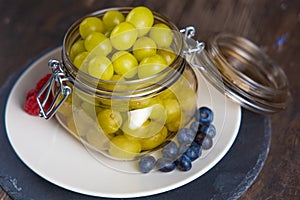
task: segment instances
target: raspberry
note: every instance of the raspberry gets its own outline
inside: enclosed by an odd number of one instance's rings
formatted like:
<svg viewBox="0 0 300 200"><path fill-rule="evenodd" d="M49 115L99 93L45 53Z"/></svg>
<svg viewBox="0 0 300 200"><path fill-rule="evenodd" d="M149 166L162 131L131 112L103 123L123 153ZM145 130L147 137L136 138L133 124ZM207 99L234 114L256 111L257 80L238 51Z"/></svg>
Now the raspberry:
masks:
<svg viewBox="0 0 300 200"><path fill-rule="evenodd" d="M25 112L31 115L38 116L39 114L39 110L40 110L39 106L37 102L37 99L38 91L34 90L37 92L35 93L34 93L26 99L26 100L25 104L23 108ZM45 110L48 110L50 107L51 103L53 99L52 96L49 96L49 98L46 103L44 107ZM40 100L43 101L43 98Z"/></svg>
<svg viewBox="0 0 300 200"><path fill-rule="evenodd" d="M38 116L39 114L39 110L40 110L39 106L37 102L37 96L39 92L51 76L51 74L47 74L39 80L34 89L29 90L26 94L26 101L23 108L25 112L29 114L34 116ZM50 96L46 103L44 107L46 109L44 110L48 110L51 104L53 98ZM41 99L43 100L43 95Z"/></svg>
<svg viewBox="0 0 300 200"><path fill-rule="evenodd" d="M25 112L31 115L38 116L39 114L39 108L36 98L37 98L37 94L36 93L28 97L25 103L24 108L23 108Z"/></svg>
<svg viewBox="0 0 300 200"><path fill-rule="evenodd" d="M38 93L39 92L35 89L33 89L29 90L26 94L26 100L30 97Z"/></svg>
<svg viewBox="0 0 300 200"><path fill-rule="evenodd" d="M35 89L38 91L40 91L45 84L50 78L52 74L48 73L50 74L46 74L45 76L40 79L36 85Z"/></svg>

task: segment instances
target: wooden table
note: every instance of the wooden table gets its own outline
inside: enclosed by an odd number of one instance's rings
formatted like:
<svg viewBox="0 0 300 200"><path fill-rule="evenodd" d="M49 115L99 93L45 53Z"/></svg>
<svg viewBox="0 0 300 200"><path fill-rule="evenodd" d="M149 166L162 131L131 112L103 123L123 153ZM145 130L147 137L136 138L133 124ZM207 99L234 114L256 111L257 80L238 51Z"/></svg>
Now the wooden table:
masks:
<svg viewBox="0 0 300 200"><path fill-rule="evenodd" d="M248 200L267 199L280 199L295 200L300 198L300 158L299 154L300 110L299 100L300 96L300 69L299 65L300 61L300 0L228 0L224 1L216 0L168 0L150 0L146 1L142 0L55 0L48 1L23 0L0 0L0 64L0 86L4 84L9 76L26 65L35 57L45 51L61 45L63 37L68 27L79 17L92 11L109 7L145 5L154 10L168 17L180 27L192 25L197 28L196 38L206 41L211 34L217 32L229 32L243 36L251 40L257 44L284 69L289 80L292 99L289 106L286 110L271 116L272 130L272 137L269 155L261 172L252 186L239 198ZM0 190L0 199L10 199L4 190Z"/></svg>

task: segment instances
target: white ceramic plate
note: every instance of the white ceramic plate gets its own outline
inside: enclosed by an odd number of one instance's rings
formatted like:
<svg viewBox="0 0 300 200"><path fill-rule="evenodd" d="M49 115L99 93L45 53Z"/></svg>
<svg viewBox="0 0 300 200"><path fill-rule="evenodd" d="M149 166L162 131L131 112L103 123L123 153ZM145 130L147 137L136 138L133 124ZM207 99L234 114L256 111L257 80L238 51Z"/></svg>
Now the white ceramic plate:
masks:
<svg viewBox="0 0 300 200"><path fill-rule="evenodd" d="M28 90L34 87L37 81L45 74L50 72L46 64L50 58L60 59L61 53L61 48L57 48L43 56L30 65L28 69L22 74L12 89L7 102L5 114L7 134L10 142L15 151L21 160L31 169L36 173L45 179L63 188L80 193L94 196L109 197L137 197L151 195L160 193L174 189L188 183L204 174L222 159L233 143L237 135L239 129L241 117L241 110L239 105L226 98L204 80L200 74L197 74L199 81L199 106L209 106L214 112L214 124L217 130L217 135L214 139L214 145L209 151L204 151L201 157L194 162L191 170L187 172L182 172L175 170L170 173L165 173L154 171L148 174L132 173L121 170L123 162L110 161L104 158L102 163L101 155L95 156L89 153L85 147L62 128L54 118L48 121L38 117L34 117L27 114L23 111L22 107L25 101L25 95ZM131 163L126 162L125 164L135 168L135 164L132 160Z"/></svg>

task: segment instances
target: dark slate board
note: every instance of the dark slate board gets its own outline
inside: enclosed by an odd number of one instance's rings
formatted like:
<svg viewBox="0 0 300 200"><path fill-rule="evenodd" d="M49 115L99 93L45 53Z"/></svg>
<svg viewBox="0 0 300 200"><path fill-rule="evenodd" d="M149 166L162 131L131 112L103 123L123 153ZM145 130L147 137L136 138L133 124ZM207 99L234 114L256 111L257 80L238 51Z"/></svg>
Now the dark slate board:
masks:
<svg viewBox="0 0 300 200"><path fill-rule="evenodd" d="M268 154L271 137L271 127L269 117L256 114L242 108L242 118L240 130L237 138L230 150L218 164L205 174L192 182L181 187L161 194L136 199L156 200L173 199L171 200L182 199L203 199L218 200L237 199L249 188L256 178L263 166ZM9 78L5 84L0 89L0 177L0 185L14 200L29 200L33 199L54 200L64 200L68 199L77 200L81 200L104 199L84 195L69 191L55 185L43 179L28 168L18 157L10 145L6 135L4 114L5 112L5 103L11 89L16 81L23 71L22 71ZM27 70L26 66L23 70Z"/></svg>

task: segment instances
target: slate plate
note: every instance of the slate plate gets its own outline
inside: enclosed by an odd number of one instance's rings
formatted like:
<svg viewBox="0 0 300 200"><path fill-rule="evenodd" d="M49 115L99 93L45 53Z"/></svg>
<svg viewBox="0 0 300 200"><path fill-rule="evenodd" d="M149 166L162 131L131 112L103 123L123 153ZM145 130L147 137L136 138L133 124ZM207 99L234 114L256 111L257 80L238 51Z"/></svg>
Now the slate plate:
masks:
<svg viewBox="0 0 300 200"><path fill-rule="evenodd" d="M269 117L259 115L243 109L241 125L238 136L230 150L219 163L204 175L186 185L171 191L160 194L137 199L181 199L185 196L185 199L236 199L242 195L251 185L261 170L268 154L271 136L271 129ZM14 199L42 199L46 200L67 199L79 200L100 199L95 197L87 196L66 190L50 183L34 173L19 159L10 145L6 135L4 116L4 111L6 99L14 83L23 72L22 71L11 76L0 90L0 123L0 179L0 186Z"/></svg>

